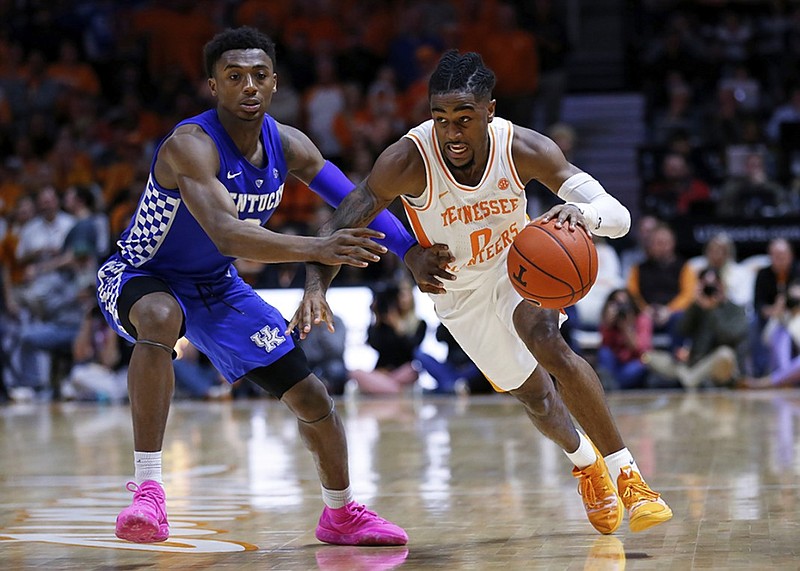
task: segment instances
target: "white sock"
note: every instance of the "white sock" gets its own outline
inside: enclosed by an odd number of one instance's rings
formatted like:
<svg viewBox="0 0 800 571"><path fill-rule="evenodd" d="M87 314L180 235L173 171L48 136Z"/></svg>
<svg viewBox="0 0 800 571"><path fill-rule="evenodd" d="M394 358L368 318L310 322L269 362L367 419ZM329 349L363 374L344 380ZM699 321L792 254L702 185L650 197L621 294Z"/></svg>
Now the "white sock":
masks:
<svg viewBox="0 0 800 571"><path fill-rule="evenodd" d="M629 466L631 470L640 474L639 469L631 453L627 448L623 448L623 449L609 455L604 458L611 478L615 485L617 484L617 479L623 467Z"/></svg>
<svg viewBox="0 0 800 571"><path fill-rule="evenodd" d="M565 451L566 455L573 464L579 469L583 469L595 463L597 456L591 443L585 435L577 430L580 440L578 448L572 452Z"/></svg>
<svg viewBox="0 0 800 571"><path fill-rule="evenodd" d="M323 500L326 506L332 509L338 509L343 507L353 501L353 494L349 486L343 490L329 490L323 486L321 487Z"/></svg>
<svg viewBox="0 0 800 571"><path fill-rule="evenodd" d="M135 480L137 484L141 484L144 480L154 480L163 486L162 471L162 452L146 452L134 451L135 467Z"/></svg>

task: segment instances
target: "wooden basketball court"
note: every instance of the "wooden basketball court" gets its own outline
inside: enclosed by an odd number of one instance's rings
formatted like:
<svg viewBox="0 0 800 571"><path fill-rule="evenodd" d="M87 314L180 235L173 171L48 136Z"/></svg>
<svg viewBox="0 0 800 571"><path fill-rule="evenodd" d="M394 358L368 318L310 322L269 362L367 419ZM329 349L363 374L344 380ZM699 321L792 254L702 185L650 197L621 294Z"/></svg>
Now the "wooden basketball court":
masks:
<svg viewBox="0 0 800 571"><path fill-rule="evenodd" d="M113 536L115 514L131 499L123 486L132 473L131 431L128 407L73 403L4 405L0 409L0 566L4 569L278 569L282 570L493 569L800 569L800 444L800 392L677 392L610 394L609 399L622 430L651 486L662 492L676 515L671 522L639 534L629 533L626 522L614 536L599 536L587 523L566 456L534 430L513 398L499 395L459 398L414 395L391 400L357 397L337 402L348 431L352 480L357 499L406 528L411 539L407 548L353 548L322 545L312 535L322 506L313 464L299 439L293 417L276 401L176 402L170 418L164 461L172 535L167 542L145 546L123 542Z"/></svg>

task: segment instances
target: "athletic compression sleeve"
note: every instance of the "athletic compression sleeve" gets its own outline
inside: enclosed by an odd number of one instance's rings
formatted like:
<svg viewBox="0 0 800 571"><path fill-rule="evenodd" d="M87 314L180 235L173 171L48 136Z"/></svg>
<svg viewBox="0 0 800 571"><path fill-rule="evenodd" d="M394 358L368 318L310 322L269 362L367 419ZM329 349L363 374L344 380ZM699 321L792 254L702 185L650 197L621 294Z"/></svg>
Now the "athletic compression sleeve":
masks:
<svg viewBox="0 0 800 571"><path fill-rule="evenodd" d="M599 182L586 173L578 173L567 179L562 185L557 194L564 201L575 206L580 209L587 223L589 229L593 234L613 238L618 238L625 235L629 231L631 223L630 212L615 198L606 192Z"/></svg>
<svg viewBox="0 0 800 571"><path fill-rule="evenodd" d="M354 188L354 184L331 161L326 161L324 166L308 186L331 206L338 206L344 197ZM402 260L409 249L417 243L397 218L388 211L383 211L369 224L369 228L385 233L385 239L377 240L398 256Z"/></svg>

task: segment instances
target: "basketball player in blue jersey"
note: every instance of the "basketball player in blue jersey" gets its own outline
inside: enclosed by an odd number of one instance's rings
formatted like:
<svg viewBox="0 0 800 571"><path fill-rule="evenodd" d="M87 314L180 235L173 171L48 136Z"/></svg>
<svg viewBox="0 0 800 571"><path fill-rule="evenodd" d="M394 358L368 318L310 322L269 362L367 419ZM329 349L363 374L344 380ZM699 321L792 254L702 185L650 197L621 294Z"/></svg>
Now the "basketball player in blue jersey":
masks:
<svg viewBox="0 0 800 571"><path fill-rule="evenodd" d="M437 261L427 262L428 256L390 215L378 221L374 231L366 228L341 230L325 237L286 236L269 231L263 226L280 202L286 177L292 174L330 202L337 203L353 186L335 166L325 162L316 146L299 130L275 122L266 112L276 88L275 49L269 38L252 28L240 28L219 33L204 48L205 65L216 108L179 123L157 147L146 188L130 224L118 242L118 250L98 271L98 302L108 322L123 337L135 344L130 362L128 382L134 433L135 481L128 484L134 502L117 516L116 536L138 543L167 540L169 532L162 478L161 451L174 383L172 360L175 343L183 334L204 353L229 382L248 378L282 401L297 417L301 438L313 455L322 486L324 508L315 535L323 542L351 545L402 545L408 541L404 530L354 502L349 483L345 432L323 383L310 372L303 353L286 331L286 320L241 280L231 262L238 257L265 262L311 261L324 264L366 266L387 249L373 240L388 234L386 245L402 258L423 282L440 272Z"/></svg>
<svg viewBox="0 0 800 571"><path fill-rule="evenodd" d="M624 235L631 225L628 210L606 192L597 181L568 162L552 140L495 116L495 103L491 95L496 79L477 54L451 51L444 54L429 81L429 100L432 119L414 128L380 155L368 177L344 200L319 235L325 235L338 228L363 226L386 208L399 195L420 245L435 247L450 280L429 287L438 317L497 390L509 392L521 401L534 425L563 449L572 463L590 523L601 533L612 534L619 526L627 508L632 532L641 531L670 519L673 513L660 496L648 487L619 433L607 405L599 379L588 363L572 351L558 331L562 316L558 311L541 309L522 299L512 286L506 270L506 258L512 239L526 224L525 185L535 178L565 201L539 218L574 231L588 231L612 238ZM337 267L309 264L304 298L290 325L298 325L301 337L315 324L331 321L325 294ZM570 411L598 447L574 427ZM553 376L560 389L555 391Z"/></svg>

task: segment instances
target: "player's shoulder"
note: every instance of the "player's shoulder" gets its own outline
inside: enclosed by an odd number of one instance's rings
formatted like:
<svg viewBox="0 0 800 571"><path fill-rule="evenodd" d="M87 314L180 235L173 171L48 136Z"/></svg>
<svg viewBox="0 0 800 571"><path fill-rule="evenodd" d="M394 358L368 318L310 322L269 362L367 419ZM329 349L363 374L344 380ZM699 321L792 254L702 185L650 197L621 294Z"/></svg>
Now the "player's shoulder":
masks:
<svg viewBox="0 0 800 571"><path fill-rule="evenodd" d="M285 160L290 170L298 166L306 166L311 160L318 161L322 158L319 150L307 134L295 127L273 120L277 130Z"/></svg>
<svg viewBox="0 0 800 571"><path fill-rule="evenodd" d="M555 142L548 137L532 129L515 124L513 130L512 151L515 157L531 159L537 158L548 155L558 148Z"/></svg>
<svg viewBox="0 0 800 571"><path fill-rule="evenodd" d="M200 125L188 123L177 126L167 137L162 144L159 154L180 155L188 153L194 154L199 153L218 153L216 144L212 138Z"/></svg>
<svg viewBox="0 0 800 571"><path fill-rule="evenodd" d="M170 172L175 174L179 173L199 175L206 174L215 174L219 167L220 155L216 143L209 134L205 132L201 126L194 124L185 124L177 127L164 141L157 152L155 168L160 181L165 182L171 176Z"/></svg>
<svg viewBox="0 0 800 571"><path fill-rule="evenodd" d="M426 167L418 149L412 141L405 136L388 146L378 157L369 176L370 185L374 187L382 187L391 188L395 195L403 195L418 196L424 189L426 185Z"/></svg>
<svg viewBox="0 0 800 571"><path fill-rule="evenodd" d="M376 165L380 165L384 169L392 170L401 173L412 173L418 170L424 174L424 163L421 155L421 151L409 137L402 137L387 147L381 154Z"/></svg>

